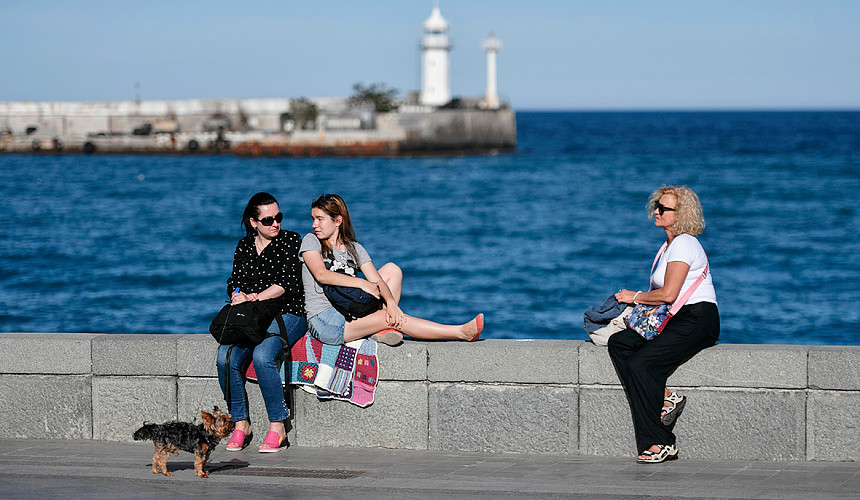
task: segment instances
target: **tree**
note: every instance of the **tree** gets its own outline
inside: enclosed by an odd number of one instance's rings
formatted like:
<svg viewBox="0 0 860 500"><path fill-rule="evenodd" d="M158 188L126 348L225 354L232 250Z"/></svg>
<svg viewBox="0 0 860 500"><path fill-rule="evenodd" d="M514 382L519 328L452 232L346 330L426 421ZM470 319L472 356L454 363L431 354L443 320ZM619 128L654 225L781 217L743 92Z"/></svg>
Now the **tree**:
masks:
<svg viewBox="0 0 860 500"><path fill-rule="evenodd" d="M383 83L374 83L367 86L359 82L352 86L354 94L348 99L351 106L358 106L371 105L376 112L388 112L397 109L398 105L394 102L398 92L396 88L389 88Z"/></svg>
<svg viewBox="0 0 860 500"><path fill-rule="evenodd" d="M285 121L291 120L295 122L296 126L300 129L314 128L319 114L317 106L307 98L301 97L300 98L291 100L290 104L291 112L282 115L282 126Z"/></svg>

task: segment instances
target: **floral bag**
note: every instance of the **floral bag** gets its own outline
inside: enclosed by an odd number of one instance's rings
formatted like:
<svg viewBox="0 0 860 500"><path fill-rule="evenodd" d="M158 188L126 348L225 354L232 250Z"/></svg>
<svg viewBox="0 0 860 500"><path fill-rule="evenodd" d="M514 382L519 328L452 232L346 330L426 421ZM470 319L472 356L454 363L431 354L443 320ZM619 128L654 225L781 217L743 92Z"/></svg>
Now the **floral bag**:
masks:
<svg viewBox="0 0 860 500"><path fill-rule="evenodd" d="M707 261L703 272L689 288L671 307L667 304L657 305L636 304L626 320L627 327L637 332L646 340L651 340L661 333L670 319L678 312L706 277L709 269ZM652 265L651 274L659 258L668 245L664 242L657 254Z"/></svg>
<svg viewBox="0 0 860 500"><path fill-rule="evenodd" d="M672 316L668 305L656 305L636 304L631 313L626 319L628 327L634 330L638 333L646 340L650 340L657 336L663 329L668 321Z"/></svg>

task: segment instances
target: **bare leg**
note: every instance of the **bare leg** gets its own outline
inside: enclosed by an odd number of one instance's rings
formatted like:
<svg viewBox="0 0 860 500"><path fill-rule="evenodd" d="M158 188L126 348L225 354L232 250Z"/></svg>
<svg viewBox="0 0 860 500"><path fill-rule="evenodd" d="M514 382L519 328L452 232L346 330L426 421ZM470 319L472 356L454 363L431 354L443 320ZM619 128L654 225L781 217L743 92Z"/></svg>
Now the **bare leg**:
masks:
<svg viewBox="0 0 860 500"><path fill-rule="evenodd" d="M235 430L238 430L243 432L246 434L250 433L251 428L249 420L245 419L240 421L235 422Z"/></svg>
<svg viewBox="0 0 860 500"><path fill-rule="evenodd" d="M469 340L475 337L478 332L478 323L476 318L467 323L459 325L445 325L419 318L405 315L406 319L400 330L402 333L414 338L425 339L438 339ZM387 323L385 316L385 309L364 317L345 323L344 340L348 342L369 336L382 330L390 328Z"/></svg>
<svg viewBox="0 0 860 500"><path fill-rule="evenodd" d="M382 266L378 271L390 290L395 299L399 302L401 297L403 276L402 270L396 264L389 262Z"/></svg>
<svg viewBox="0 0 860 500"><path fill-rule="evenodd" d="M285 425L283 421L279 421L275 422L270 422L269 432L275 432L281 437L287 436L286 435Z"/></svg>

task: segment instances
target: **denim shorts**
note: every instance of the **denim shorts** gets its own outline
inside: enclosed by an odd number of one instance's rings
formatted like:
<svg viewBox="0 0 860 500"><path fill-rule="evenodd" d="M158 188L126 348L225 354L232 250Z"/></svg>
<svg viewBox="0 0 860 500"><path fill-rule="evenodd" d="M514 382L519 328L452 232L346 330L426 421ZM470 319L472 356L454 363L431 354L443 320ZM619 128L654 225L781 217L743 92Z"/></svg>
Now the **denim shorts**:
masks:
<svg viewBox="0 0 860 500"><path fill-rule="evenodd" d="M344 336L345 318L334 307L330 307L309 319L309 332L311 336L324 343L338 345L344 343Z"/></svg>

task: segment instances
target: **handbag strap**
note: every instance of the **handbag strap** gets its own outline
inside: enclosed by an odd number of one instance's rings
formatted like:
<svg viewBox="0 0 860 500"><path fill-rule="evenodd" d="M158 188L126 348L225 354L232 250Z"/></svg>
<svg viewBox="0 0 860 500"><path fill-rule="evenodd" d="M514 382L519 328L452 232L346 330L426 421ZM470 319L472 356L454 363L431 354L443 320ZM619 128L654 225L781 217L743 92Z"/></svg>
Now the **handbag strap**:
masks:
<svg viewBox="0 0 860 500"><path fill-rule="evenodd" d="M703 272L680 298L675 301L670 309L669 314L674 316L692 295L707 276L709 269L709 262L706 253L706 265ZM665 241L658 251L653 261L651 271L649 274L649 285L650 283L650 277L661 255L666 249L669 243ZM649 287L649 291L653 288Z"/></svg>
<svg viewBox="0 0 860 500"><path fill-rule="evenodd" d="M653 287L651 284L651 276L658 261L660 257L667 247L669 242L664 242L660 249L658 251L654 259L651 270L649 273L649 292Z"/></svg>
<svg viewBox="0 0 860 500"><path fill-rule="evenodd" d="M278 313L277 315L276 313L276 321L277 323L282 336L285 337L287 336L286 328L282 313Z"/></svg>
<svg viewBox="0 0 860 500"><path fill-rule="evenodd" d="M686 302L692 295L698 287L703 281L706 277L709 269L709 264L707 260L707 254L706 256L706 265L702 273L696 280L688 289L681 298L674 303L670 310L670 313L673 317L678 311Z"/></svg>

